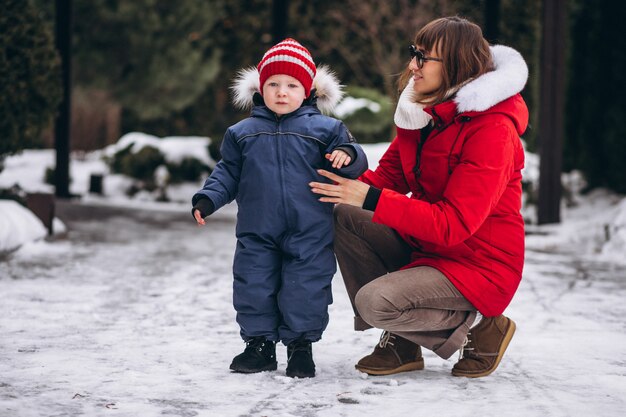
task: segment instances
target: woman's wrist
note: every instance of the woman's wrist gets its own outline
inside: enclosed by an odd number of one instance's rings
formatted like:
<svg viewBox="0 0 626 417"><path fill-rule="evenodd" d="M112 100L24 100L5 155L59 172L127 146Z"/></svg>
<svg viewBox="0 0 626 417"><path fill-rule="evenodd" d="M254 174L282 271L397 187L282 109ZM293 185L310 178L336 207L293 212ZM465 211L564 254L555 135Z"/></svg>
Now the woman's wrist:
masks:
<svg viewBox="0 0 626 417"><path fill-rule="evenodd" d="M370 186L362 206L363 209L371 211L375 211L377 205L379 200L382 193L382 190L372 186Z"/></svg>

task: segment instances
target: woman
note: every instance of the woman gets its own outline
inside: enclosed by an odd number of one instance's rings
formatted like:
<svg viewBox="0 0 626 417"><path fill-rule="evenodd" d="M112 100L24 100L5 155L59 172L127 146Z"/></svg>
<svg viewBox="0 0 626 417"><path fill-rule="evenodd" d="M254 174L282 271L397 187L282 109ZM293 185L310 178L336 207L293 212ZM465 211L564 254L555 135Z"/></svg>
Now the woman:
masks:
<svg viewBox="0 0 626 417"><path fill-rule="evenodd" d="M446 17L431 22L419 31L410 49L411 60L401 82L403 86L395 116L397 135L374 171L368 171L357 180L344 179L326 171L320 172L334 184L314 182L309 185L323 202L341 203L335 207L335 247L339 265L355 312L355 330L363 330L373 326L384 330L379 343L371 354L361 359L355 368L368 374L382 375L424 368L421 346L446 359L460 349L461 357L451 370L454 376L479 377L488 375L496 369L515 331L515 323L502 314L514 295L521 279L524 255L524 224L521 215L521 170L525 161L520 136L527 127L528 110L519 93L527 82L528 68L518 52L503 46L489 47L478 26L460 17Z"/></svg>

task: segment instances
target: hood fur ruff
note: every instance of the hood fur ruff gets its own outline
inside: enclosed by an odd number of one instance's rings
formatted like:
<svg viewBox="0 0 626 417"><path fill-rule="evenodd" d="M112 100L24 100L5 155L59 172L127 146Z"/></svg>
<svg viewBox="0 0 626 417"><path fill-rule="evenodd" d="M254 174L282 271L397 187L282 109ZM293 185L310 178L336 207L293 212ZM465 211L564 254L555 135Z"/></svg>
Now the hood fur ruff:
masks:
<svg viewBox="0 0 626 417"><path fill-rule="evenodd" d="M329 114L332 112L343 96L342 86L339 82L335 74L326 66L322 65L317 68L316 76L313 80L312 89L316 89L317 106L322 113ZM248 67L239 71L231 87L230 87L233 94L233 103L235 107L241 110L247 110L253 107L253 97L255 93L260 93L260 88L259 73L255 67Z"/></svg>
<svg viewBox="0 0 626 417"><path fill-rule="evenodd" d="M456 94L454 101L457 106L458 113L473 111L484 111L522 91L528 78L528 68L521 54L512 48L501 45L490 46L495 69L469 82L461 87ZM417 95L413 90L413 82L412 77L400 96L394 117L395 124L399 127L412 130L420 129L427 125L431 118L429 114L423 111L424 105L416 103Z"/></svg>

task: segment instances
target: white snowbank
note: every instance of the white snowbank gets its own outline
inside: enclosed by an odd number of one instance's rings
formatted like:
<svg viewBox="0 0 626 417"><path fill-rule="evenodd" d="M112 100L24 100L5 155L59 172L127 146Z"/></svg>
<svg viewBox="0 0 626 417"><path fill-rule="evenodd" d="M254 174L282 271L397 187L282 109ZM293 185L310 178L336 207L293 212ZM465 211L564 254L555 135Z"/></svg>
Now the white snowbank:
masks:
<svg viewBox="0 0 626 417"><path fill-rule="evenodd" d="M175 136L159 138L155 136L139 132L131 132L124 135L114 144L110 145L104 149L104 155L108 156L112 156L118 151L131 146L131 152L136 153L146 146L154 147L160 151L164 156L167 162L177 164L186 158L195 158L212 168L217 164L211 157L208 151L208 147L211 142L210 138L193 136L187 137L181 137Z"/></svg>
<svg viewBox="0 0 626 417"><path fill-rule="evenodd" d="M25 243L35 241L43 238L47 235L47 230L43 224L33 213L16 202L11 200L0 200L0 253L12 251L18 248Z"/></svg>
<svg viewBox="0 0 626 417"><path fill-rule="evenodd" d="M369 109L372 113L378 113L381 108L380 104L374 101L364 98L356 98L347 96L337 105L333 112L336 116L342 119L354 113L360 109L365 108Z"/></svg>

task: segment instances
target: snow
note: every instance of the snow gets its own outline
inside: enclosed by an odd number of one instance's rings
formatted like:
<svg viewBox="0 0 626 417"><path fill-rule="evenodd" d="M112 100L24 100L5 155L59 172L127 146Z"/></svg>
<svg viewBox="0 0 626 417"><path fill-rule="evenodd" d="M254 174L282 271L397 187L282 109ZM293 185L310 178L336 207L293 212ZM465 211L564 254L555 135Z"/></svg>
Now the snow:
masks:
<svg viewBox="0 0 626 417"><path fill-rule="evenodd" d="M215 162L210 156L207 148L211 140L207 137L180 137L176 136L160 138L140 132L130 132L121 137L115 144L110 145L104 149L104 155L108 156L112 156L118 151L130 146L132 152L137 152L146 146L150 146L160 150L165 157L166 161L172 163L180 163L183 159L188 157L197 159L211 167L215 167Z"/></svg>
<svg viewBox="0 0 626 417"><path fill-rule="evenodd" d="M47 230L41 221L29 210L25 208L17 202L9 200L0 200L0 252L15 250L25 243L44 238L47 234Z"/></svg>
<svg viewBox="0 0 626 417"><path fill-rule="evenodd" d="M529 227L523 283L506 313L519 327L497 371L482 379L453 378L449 372L457 357L445 361L424 350L426 370L383 377L371 377L356 371L353 364L374 347L379 331L352 332L352 311L339 273L335 276L329 326L314 350L318 376L303 380L285 377L286 347L277 346L279 371L250 375L233 374L227 369L231 359L243 349L232 305L232 262L236 208L232 203L208 218L206 227L196 227L189 213L189 197L202 184L185 184L168 188L171 203L157 203L147 193L130 200L123 191L129 180L117 175L105 174L105 196L88 195L88 176L94 172L108 172L98 153L73 156L71 192L84 195L79 202L58 201L57 220L66 226L67 234L44 240L42 234L21 240L19 249L0 255L0 417L51 416L360 416L436 415L537 416L621 416L626 406L626 259L626 199L601 189L586 195L574 195L563 208L561 224ZM0 188L18 184L26 191L53 191L43 183L44 167L54 165L54 152L30 150L6 160L6 168L0 175ZM38 223L10 202L1 202L0 219L21 218L0 224L0 242L7 238L9 226L24 231ZM364 145L371 166L375 166L388 144Z"/></svg>
<svg viewBox="0 0 626 417"><path fill-rule="evenodd" d="M362 108L366 108L373 113L378 113L381 108L380 104L374 101L364 98L357 98L346 96L336 107L333 112L336 116L342 119L348 116L353 114Z"/></svg>

